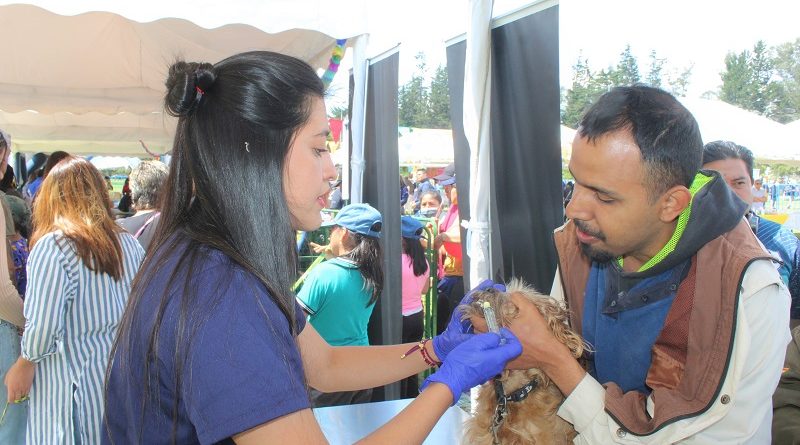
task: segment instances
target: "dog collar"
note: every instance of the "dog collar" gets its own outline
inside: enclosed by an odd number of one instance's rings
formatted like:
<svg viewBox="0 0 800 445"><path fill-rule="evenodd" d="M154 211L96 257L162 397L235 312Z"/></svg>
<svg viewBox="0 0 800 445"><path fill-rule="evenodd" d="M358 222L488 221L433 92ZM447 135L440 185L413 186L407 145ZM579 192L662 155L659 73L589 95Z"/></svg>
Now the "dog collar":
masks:
<svg viewBox="0 0 800 445"><path fill-rule="evenodd" d="M493 382L497 399L497 404L492 422L489 429L493 437L493 445L499 445L498 433L501 426L509 413L508 406L508 402L521 402L538 387L539 381L536 377L522 387L514 391L510 394L506 395L501 381L496 377Z"/></svg>
<svg viewBox="0 0 800 445"><path fill-rule="evenodd" d="M537 378L534 378L524 386L505 396L508 401L516 402L520 402L523 400L532 392L538 387L539 381Z"/></svg>

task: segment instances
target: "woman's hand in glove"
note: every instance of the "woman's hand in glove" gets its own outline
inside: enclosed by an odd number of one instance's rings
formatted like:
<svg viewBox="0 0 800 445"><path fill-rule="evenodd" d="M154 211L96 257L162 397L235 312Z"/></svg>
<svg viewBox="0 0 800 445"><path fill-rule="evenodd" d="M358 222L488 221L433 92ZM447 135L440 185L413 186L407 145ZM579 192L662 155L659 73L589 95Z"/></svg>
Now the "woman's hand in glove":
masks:
<svg viewBox="0 0 800 445"><path fill-rule="evenodd" d="M457 402L461 394L473 387L481 384L500 373L504 368L507 362L522 354L522 345L510 330L502 328L500 334L488 333L475 335L452 350L438 371L427 378L422 386L421 390L433 382L445 384L451 391L453 395L453 405ZM501 345L501 338L505 339L505 343Z"/></svg>
<svg viewBox="0 0 800 445"><path fill-rule="evenodd" d="M447 327L441 334L434 337L432 341L435 355L434 359L441 362L445 361L446 357L452 350L465 341L470 338L473 331L470 320L461 320L462 315L461 311L454 309ZM475 291L485 291L491 288L504 292L506 289L504 285L495 283L491 280L487 279L471 290L461 300L460 304L468 304L472 302L472 296Z"/></svg>

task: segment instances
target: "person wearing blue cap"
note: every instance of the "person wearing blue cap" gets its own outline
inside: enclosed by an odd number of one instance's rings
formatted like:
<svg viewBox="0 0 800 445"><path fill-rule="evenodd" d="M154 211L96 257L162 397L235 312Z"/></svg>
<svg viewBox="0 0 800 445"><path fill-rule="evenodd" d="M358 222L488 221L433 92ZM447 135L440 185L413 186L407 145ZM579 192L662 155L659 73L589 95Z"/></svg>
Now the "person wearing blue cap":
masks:
<svg viewBox="0 0 800 445"><path fill-rule="evenodd" d="M313 268L297 296L297 300L308 315L308 321L331 346L369 346L367 326L375 304L382 291L384 280L381 249L379 241L382 224L382 214L368 204L351 204L344 207L333 220L322 225L332 227L328 249L333 258ZM326 393L312 390L312 404L317 407L369 402L372 390L367 390Z"/></svg>
<svg viewBox="0 0 800 445"><path fill-rule="evenodd" d="M401 271L402 281L402 313L403 317L402 330L402 343L418 341L423 337L423 312L422 297L428 290L430 283L430 277L428 264L425 254L425 249L420 242L424 232L424 225L418 220L410 216L401 216L402 247ZM401 398L414 398L418 393L417 375L404 379L401 383Z"/></svg>

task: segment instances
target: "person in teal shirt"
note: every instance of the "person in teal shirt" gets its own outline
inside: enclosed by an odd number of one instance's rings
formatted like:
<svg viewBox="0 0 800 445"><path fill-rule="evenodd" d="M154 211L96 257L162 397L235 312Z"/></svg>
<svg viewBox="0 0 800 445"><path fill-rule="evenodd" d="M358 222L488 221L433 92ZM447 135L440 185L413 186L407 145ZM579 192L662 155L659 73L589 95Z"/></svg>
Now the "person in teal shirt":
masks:
<svg viewBox="0 0 800 445"><path fill-rule="evenodd" d="M333 258L313 268L296 298L308 317L308 321L331 346L369 346L367 326L375 304L383 288L382 256L379 240L382 223L381 213L367 204L351 204L343 208L331 222L324 224L332 227L328 251ZM341 405L369 402L371 395L371 389L366 390L330 393L322 393L311 389L311 399L314 407Z"/></svg>

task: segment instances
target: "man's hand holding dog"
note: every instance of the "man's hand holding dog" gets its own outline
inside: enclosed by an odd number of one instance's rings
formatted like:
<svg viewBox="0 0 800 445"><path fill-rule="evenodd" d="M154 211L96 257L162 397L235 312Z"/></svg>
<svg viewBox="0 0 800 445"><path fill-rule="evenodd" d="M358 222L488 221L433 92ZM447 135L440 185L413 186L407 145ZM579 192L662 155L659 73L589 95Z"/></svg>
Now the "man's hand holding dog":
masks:
<svg viewBox="0 0 800 445"><path fill-rule="evenodd" d="M517 294L511 294L512 301L519 309L519 313L510 326L511 331L517 336L523 347L523 352L519 357L508 363L508 369L523 369L538 368L544 371L567 397L584 377L585 371L572 356L568 348L553 336L544 319L533 303ZM471 321L475 332L487 332L485 320L479 317L473 317Z"/></svg>

